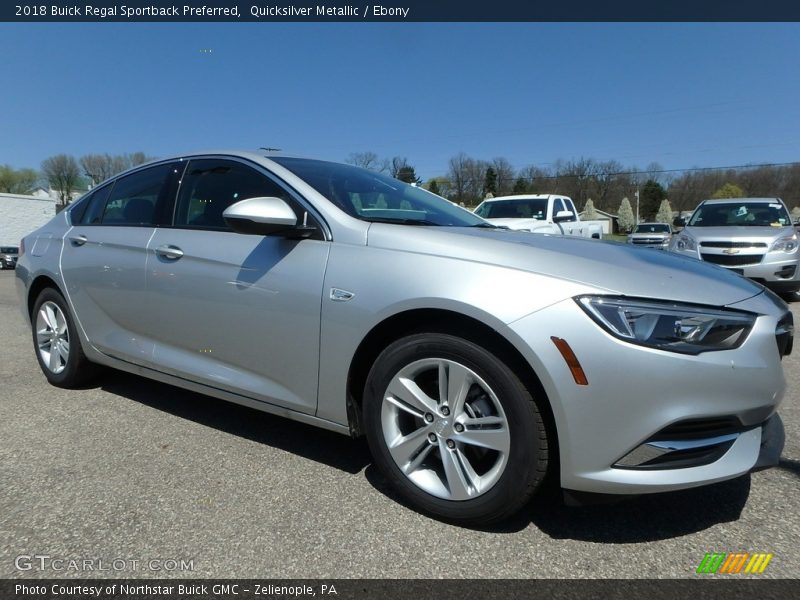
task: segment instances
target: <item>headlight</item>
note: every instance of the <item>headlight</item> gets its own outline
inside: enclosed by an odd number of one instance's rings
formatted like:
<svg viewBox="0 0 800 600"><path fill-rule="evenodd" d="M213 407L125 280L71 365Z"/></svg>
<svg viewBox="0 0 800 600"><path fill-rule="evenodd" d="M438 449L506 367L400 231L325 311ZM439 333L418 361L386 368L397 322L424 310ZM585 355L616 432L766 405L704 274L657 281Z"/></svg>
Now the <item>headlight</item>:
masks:
<svg viewBox="0 0 800 600"><path fill-rule="evenodd" d="M691 237L684 234L680 234L677 238L675 242L675 248L680 251L696 251L696 241Z"/></svg>
<svg viewBox="0 0 800 600"><path fill-rule="evenodd" d="M795 250L798 246L798 238L796 234L794 235L788 236L780 238L774 242L770 248L770 251L778 251L791 252Z"/></svg>
<svg viewBox="0 0 800 600"><path fill-rule="evenodd" d="M736 349L744 342L756 319L756 315L742 311L722 310L691 305L603 296L580 296L575 299L581 308L604 329L614 336L631 343L673 352L696 355L703 352Z"/></svg>

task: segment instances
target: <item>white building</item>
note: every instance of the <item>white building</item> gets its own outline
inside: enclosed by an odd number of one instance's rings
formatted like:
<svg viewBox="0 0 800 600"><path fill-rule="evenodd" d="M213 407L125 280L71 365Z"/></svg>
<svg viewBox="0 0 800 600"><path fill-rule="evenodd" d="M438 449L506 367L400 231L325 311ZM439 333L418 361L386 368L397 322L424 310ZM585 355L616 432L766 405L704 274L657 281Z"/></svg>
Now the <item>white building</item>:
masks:
<svg viewBox="0 0 800 600"><path fill-rule="evenodd" d="M54 198L37 196L0 193L0 244L17 246L21 238L44 224L56 215L56 202Z"/></svg>

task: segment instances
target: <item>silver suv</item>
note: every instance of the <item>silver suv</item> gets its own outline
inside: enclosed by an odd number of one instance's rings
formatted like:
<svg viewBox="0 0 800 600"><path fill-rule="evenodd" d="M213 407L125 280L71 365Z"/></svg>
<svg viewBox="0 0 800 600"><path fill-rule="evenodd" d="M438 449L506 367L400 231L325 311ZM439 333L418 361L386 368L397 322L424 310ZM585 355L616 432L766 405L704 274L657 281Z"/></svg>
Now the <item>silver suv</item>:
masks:
<svg viewBox="0 0 800 600"><path fill-rule="evenodd" d="M780 293L792 294L800 288L798 234L793 226L789 213L781 200L776 198L734 198L715 200L705 200L696 209L683 231L674 237L669 250L724 267L756 281Z"/></svg>
<svg viewBox="0 0 800 600"><path fill-rule="evenodd" d="M18 247L12 246L2 246L0 249L0 269L15 269L18 258Z"/></svg>

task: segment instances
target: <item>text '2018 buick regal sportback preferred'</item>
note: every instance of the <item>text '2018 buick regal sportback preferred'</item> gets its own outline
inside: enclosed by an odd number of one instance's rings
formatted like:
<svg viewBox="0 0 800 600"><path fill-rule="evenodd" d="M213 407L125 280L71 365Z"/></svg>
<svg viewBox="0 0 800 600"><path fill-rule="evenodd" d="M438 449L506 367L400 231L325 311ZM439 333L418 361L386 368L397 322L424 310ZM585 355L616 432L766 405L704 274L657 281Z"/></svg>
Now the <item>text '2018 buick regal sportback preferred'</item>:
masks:
<svg viewBox="0 0 800 600"><path fill-rule="evenodd" d="M776 411L786 388L780 358L791 351L793 323L785 304L769 291L733 273L673 254L598 241L535 235L501 229L433 194L390 177L347 165L272 154L225 152L164 159L121 174L99 186L23 240L16 275L23 311L30 321L37 360L51 384L70 387L86 381L97 365L106 365L350 435L366 435L375 462L399 493L416 507L443 519L475 523L499 520L523 508L550 472L565 490L619 494L662 492L725 480L776 463L783 445L783 428Z"/></svg>

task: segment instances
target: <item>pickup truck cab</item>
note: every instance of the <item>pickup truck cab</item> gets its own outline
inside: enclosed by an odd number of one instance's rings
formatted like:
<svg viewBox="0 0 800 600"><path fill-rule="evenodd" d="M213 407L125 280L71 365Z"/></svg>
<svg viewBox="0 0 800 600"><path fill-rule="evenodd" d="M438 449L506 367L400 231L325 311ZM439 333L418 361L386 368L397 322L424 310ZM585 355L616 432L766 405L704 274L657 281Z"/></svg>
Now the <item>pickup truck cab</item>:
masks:
<svg viewBox="0 0 800 600"><path fill-rule="evenodd" d="M485 200L473 211L479 216L498 226L503 226L513 230L529 231L535 233L542 233L601 239L604 230L601 221L581 221L571 198L564 196L549 194L541 195L522 195L498 197Z"/></svg>
<svg viewBox="0 0 800 600"><path fill-rule="evenodd" d="M722 266L754 280L779 293L794 295L800 288L800 252L798 248L798 234L792 223L788 210L779 198L730 198L703 201L695 210L682 232L673 237L670 247L671 251Z"/></svg>

